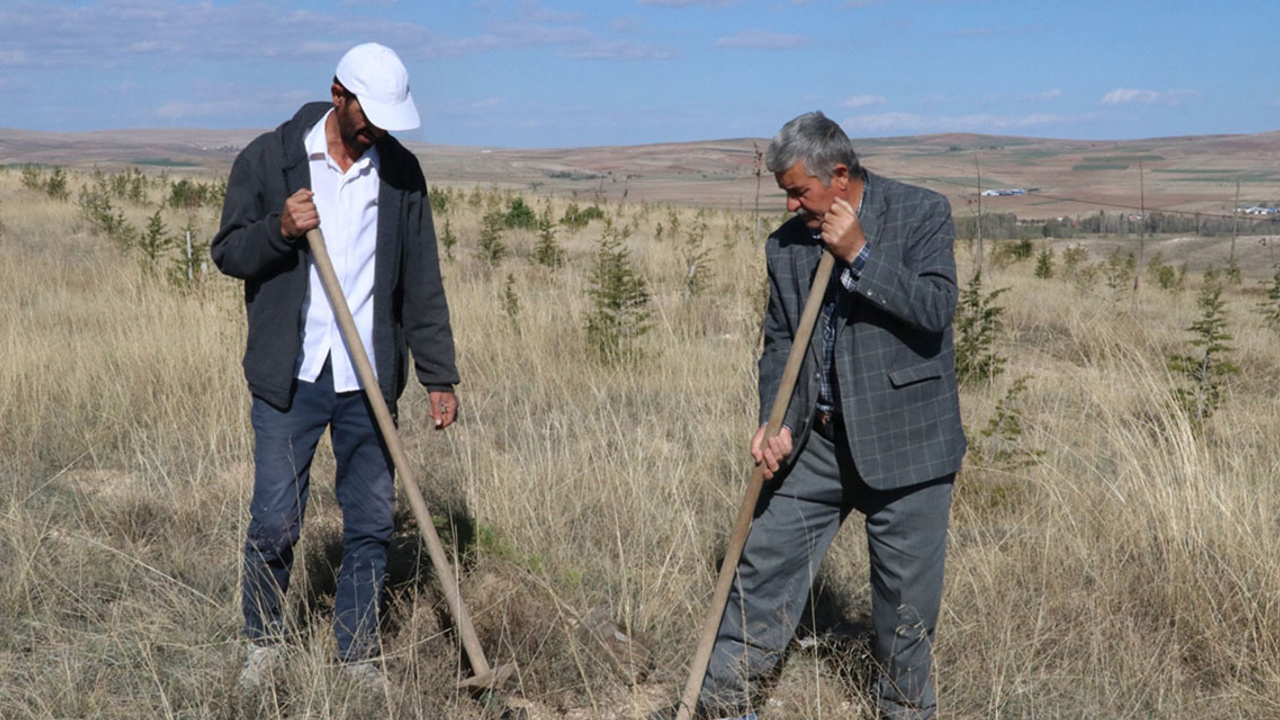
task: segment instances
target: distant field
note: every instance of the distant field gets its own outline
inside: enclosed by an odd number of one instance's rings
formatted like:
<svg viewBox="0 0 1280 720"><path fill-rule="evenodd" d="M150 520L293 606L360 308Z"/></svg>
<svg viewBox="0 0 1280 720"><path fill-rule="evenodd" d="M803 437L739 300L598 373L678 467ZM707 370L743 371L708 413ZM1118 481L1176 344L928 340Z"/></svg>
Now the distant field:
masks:
<svg viewBox="0 0 1280 720"><path fill-rule="evenodd" d="M947 195L955 208L966 208L978 193L977 173L981 171L983 189L999 187L1040 188L1041 197L985 198L984 207L1030 219L1075 215L1103 208L1157 208L1167 211L1229 214L1235 201L1234 186L1239 180L1242 196L1273 205L1280 202L1280 131L1254 135L1185 137L1126 141L1082 141L960 134L853 140L867 167L877 173L922 182ZM410 143L432 184L531 190L569 198L667 202L734 208L754 206L757 186L756 152L767 148L768 138L743 138L640 146L545 149L466 148ZM0 164L32 163L110 170L132 165L159 167L173 173L226 174L238 149L254 137L256 131L167 130L64 134L5 131L0 134ZM759 194L767 207L781 206L781 196L765 171Z"/></svg>

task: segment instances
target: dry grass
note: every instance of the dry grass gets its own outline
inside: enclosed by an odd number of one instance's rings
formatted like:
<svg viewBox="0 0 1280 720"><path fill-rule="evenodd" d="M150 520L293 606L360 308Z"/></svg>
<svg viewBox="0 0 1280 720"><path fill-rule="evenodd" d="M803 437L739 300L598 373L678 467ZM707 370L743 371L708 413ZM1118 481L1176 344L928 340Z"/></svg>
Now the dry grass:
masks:
<svg viewBox="0 0 1280 720"><path fill-rule="evenodd" d="M238 283L218 276L191 295L144 276L136 262L90 231L73 207L24 190L13 171L0 173L0 349L0 562L0 716L8 718L125 717L485 717L485 708L452 688L467 673L406 511L394 548L385 640L393 695L370 697L345 684L329 662L328 603L341 524L331 490L332 463L321 449L292 612L298 633L276 693L245 699L231 693L239 662L238 562L251 476L248 401L238 366L244 335ZM1060 280L1035 280L1029 261L991 273L987 287L1010 287L1001 352L1010 358L1005 376L962 394L966 423L976 437L1014 378L1029 376L1018 448L1043 452L1024 466L990 461L989 447L974 447L958 487L938 659L944 718L1268 718L1280 715L1280 530L1277 526L1280 415L1274 403L1280 340L1247 310L1258 297L1248 286L1227 293L1241 376L1201 436L1172 409L1163 355L1181 347L1196 311L1192 289L1178 296L1144 288L1138 308ZM521 663L515 698L535 718L633 718L677 693L749 467L743 448L755 419L754 375L763 269L760 248L744 234L750 220L724 211L675 210L683 227L703 220L716 267L708 294L682 299L684 269L665 206L610 205L616 223L637 226L629 247L654 291L655 323L639 363L609 367L590 360L585 348L588 274L601 223L574 233L560 229L569 264L554 272L531 263L532 232L507 231L512 256L493 272L473 255L485 200L459 204L447 215L461 242L444 268L460 353L464 413L455 429L434 434L416 387L401 402L402 433L446 534L465 562L464 592L492 660ZM821 577L810 642L795 650L761 717L870 717L864 685L870 669L856 631L867 604L863 534L854 526L839 537ZM627 671L580 625L594 611L611 619L653 650L653 666ZM501 293L509 271L522 308L516 329L504 316ZM205 208L195 219L211 235L216 212ZM131 208L135 225L155 209Z"/></svg>

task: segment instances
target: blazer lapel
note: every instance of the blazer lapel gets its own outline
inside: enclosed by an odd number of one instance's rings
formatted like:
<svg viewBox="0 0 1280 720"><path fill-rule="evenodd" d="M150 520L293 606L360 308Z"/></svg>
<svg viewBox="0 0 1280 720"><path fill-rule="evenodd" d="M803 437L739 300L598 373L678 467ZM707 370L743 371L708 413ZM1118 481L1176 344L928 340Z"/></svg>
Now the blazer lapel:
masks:
<svg viewBox="0 0 1280 720"><path fill-rule="evenodd" d="M887 209L882 179L868 171L862 204L858 216L867 246L873 250L879 245ZM842 365L841 359L852 352L850 343L839 342L846 328L851 332L855 314L856 302L851 293L842 293L841 299L835 310L842 321L836 323L836 340L837 368Z"/></svg>
<svg viewBox="0 0 1280 720"><path fill-rule="evenodd" d="M796 310L796 318L797 324L803 314L803 310L808 301L817 267L824 251L824 247L820 240L798 247L793 256L795 263L795 274L799 301ZM821 358L822 328L815 326L809 342L810 348L816 358ZM816 321L821 324L821 313ZM833 273L832 280L836 279Z"/></svg>
<svg viewBox="0 0 1280 720"><path fill-rule="evenodd" d="M879 244L887 206L882 179L876 175L868 172L866 182L865 194L862 207L859 213L859 220L868 246L874 250Z"/></svg>

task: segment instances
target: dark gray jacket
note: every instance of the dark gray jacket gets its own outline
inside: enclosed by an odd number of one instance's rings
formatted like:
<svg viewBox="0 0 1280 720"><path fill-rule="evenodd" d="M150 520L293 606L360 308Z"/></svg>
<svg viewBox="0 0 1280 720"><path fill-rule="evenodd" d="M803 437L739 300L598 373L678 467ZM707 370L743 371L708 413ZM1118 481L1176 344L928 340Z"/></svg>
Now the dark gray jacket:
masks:
<svg viewBox="0 0 1280 720"><path fill-rule="evenodd" d="M837 326L835 364L848 444L860 476L872 489L887 490L936 479L958 471L966 446L959 409L951 325L958 298L953 244L954 232L949 204L943 195L868 173L866 193L860 219L870 253L854 293L843 293L836 307ZM787 222L767 240L766 251L771 293L765 319L765 343L759 365L760 415L762 425L767 420L823 248L798 216ZM817 327L808 348L785 421L794 431L794 446L801 449L810 429L818 392L817 362L822 349L822 327ZM838 270L832 273L831 283L839 283Z"/></svg>
<svg viewBox="0 0 1280 720"><path fill-rule="evenodd" d="M243 279L249 334L242 366L252 394L279 408L288 409L296 386L294 371L301 350L303 310L308 284L305 241L291 242L281 235L280 216L285 200L297 190L310 187L310 170L304 143L306 134L332 105L324 102L307 104L276 130L258 137L238 155L230 175L219 231L211 243L212 258L223 273ZM375 260L373 347L380 389L392 408L408 381L408 348L414 360L419 381L432 390L449 390L458 380L448 309L439 271L437 247L426 186L417 158L389 135L379 141L380 182Z"/></svg>

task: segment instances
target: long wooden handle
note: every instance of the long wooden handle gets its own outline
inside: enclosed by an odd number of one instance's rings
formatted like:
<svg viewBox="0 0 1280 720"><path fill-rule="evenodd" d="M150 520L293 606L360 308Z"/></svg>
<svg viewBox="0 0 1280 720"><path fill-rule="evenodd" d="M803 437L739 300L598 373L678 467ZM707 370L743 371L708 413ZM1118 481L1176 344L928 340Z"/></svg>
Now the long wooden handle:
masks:
<svg viewBox="0 0 1280 720"><path fill-rule="evenodd" d="M343 292L337 278L320 230L316 228L305 233L314 262L357 370L359 377L408 498L421 533L426 543L431 562L438 577L473 671L477 675L488 675L491 670L462 599L453 568L447 557L400 440L396 427L381 391Z"/></svg>
<svg viewBox="0 0 1280 720"><path fill-rule="evenodd" d="M716 582L712 603L704 619L699 641L677 714L677 720L690 720L699 696L727 601L763 486L764 465L756 465L737 514L734 531ZM776 436L780 431L825 295L835 258L828 252L823 252L793 341L765 431L764 442Z"/></svg>

